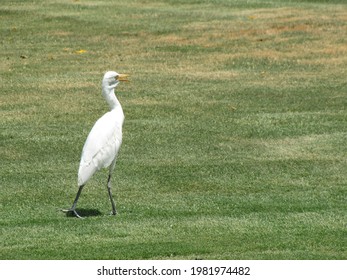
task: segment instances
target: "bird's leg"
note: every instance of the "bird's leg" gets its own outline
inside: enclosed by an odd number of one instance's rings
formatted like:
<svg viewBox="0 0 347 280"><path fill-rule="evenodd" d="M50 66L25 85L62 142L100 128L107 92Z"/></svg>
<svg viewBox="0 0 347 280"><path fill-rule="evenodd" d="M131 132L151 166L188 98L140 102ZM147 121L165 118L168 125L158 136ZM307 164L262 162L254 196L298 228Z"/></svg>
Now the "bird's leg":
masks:
<svg viewBox="0 0 347 280"><path fill-rule="evenodd" d="M63 212L68 213L73 213L76 217L81 218L82 218L76 211L76 206L80 195L84 186L85 185L82 185L80 186L75 199L73 204L71 208L66 210L62 210Z"/></svg>
<svg viewBox="0 0 347 280"><path fill-rule="evenodd" d="M107 187L109 196L112 206L112 210L111 214L114 215L118 214L117 213L115 203L113 199L113 197L111 191L111 177L112 173L114 170L116 163L116 156L112 163L109 169L109 174L107 183Z"/></svg>
<svg viewBox="0 0 347 280"><path fill-rule="evenodd" d="M116 215L117 214L116 209L115 203L112 196L111 189L111 172L113 171L110 171L110 173L108 177L107 187L108 191L108 192L112 206L112 215Z"/></svg>

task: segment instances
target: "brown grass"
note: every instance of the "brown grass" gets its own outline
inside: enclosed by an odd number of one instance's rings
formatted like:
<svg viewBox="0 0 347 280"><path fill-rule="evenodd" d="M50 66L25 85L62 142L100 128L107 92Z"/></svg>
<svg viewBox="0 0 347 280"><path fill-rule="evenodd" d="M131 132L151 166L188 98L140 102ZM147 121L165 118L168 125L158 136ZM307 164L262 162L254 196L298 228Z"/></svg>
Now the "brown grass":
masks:
<svg viewBox="0 0 347 280"><path fill-rule="evenodd" d="M190 23L183 26L182 31L178 34L171 34L163 36L150 36L151 46L198 46L208 49L217 48L209 53L191 54L190 59L180 63L179 71L185 70L195 76L200 76L204 73L203 69L207 66L215 67L228 60L236 58L265 58L279 62L289 60L304 65L309 65L313 64L323 66L329 65L334 66L346 64L347 60L347 46L341 39L341 34L347 34L346 24L347 18L347 11L340 7L329 11L324 16L320 10L283 8L275 9L262 9L238 13L236 21L231 16L230 20ZM235 72L217 70L215 77L228 79L240 75ZM195 56L199 58L200 64L193 64ZM232 46L238 41L237 47L225 47L229 44ZM176 71L172 67L169 71ZM220 51L221 47L225 51Z"/></svg>

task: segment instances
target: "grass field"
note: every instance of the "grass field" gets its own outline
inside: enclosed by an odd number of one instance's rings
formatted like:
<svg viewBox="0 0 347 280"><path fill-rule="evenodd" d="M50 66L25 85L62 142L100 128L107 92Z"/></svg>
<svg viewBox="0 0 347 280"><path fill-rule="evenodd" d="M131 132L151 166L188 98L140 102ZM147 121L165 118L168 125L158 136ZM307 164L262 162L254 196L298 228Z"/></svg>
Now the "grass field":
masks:
<svg viewBox="0 0 347 280"><path fill-rule="evenodd" d="M0 40L0 214L1 237L0 259L346 259L347 211L347 6L346 1L181 0L126 0L112 1L72 0L26 1L2 0L0 8L1 35ZM77 210L88 218L81 220L65 216L59 209L70 207L77 191L77 171L83 144L93 124L109 108L101 96L101 79L107 69L131 74L131 82L118 86L118 95L125 113L123 144L113 179L113 192L119 213L116 217L108 215L111 209L106 189L107 169L97 173L84 189Z"/></svg>

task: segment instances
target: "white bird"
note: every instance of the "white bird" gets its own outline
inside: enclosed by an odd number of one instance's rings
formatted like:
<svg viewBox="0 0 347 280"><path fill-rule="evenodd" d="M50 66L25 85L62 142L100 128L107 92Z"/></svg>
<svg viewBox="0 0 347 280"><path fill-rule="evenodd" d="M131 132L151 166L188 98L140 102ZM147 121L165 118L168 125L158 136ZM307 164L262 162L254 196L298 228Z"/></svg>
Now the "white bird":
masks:
<svg viewBox="0 0 347 280"><path fill-rule="evenodd" d="M73 213L76 217L81 218L81 217L76 211L76 206L81 193L84 186L94 173L102 168L106 168L109 167L109 172L107 186L109 196L112 206L112 214L116 216L116 209L111 190L111 176L115 167L117 155L122 142L122 127L124 120L124 114L121 105L116 96L114 91L120 81L128 81L128 75L124 74L119 74L113 71L105 72L102 82L102 94L111 108L111 110L98 119L91 130L83 147L78 174L78 184L79 188L75 199L71 208L63 211L67 213Z"/></svg>

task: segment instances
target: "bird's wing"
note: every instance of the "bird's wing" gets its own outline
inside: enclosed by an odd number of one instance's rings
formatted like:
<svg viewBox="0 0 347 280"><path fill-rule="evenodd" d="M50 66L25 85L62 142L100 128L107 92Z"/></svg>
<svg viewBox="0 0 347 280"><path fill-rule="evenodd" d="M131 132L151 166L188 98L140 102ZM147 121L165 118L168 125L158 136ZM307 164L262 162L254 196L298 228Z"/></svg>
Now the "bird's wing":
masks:
<svg viewBox="0 0 347 280"><path fill-rule="evenodd" d="M115 115L112 111L105 114L95 123L88 136L83 148L80 165L80 170L82 166L88 166L92 163L96 168L98 170L103 167L108 167L112 162L117 154L121 144L122 138L122 124L123 120L118 120Z"/></svg>

